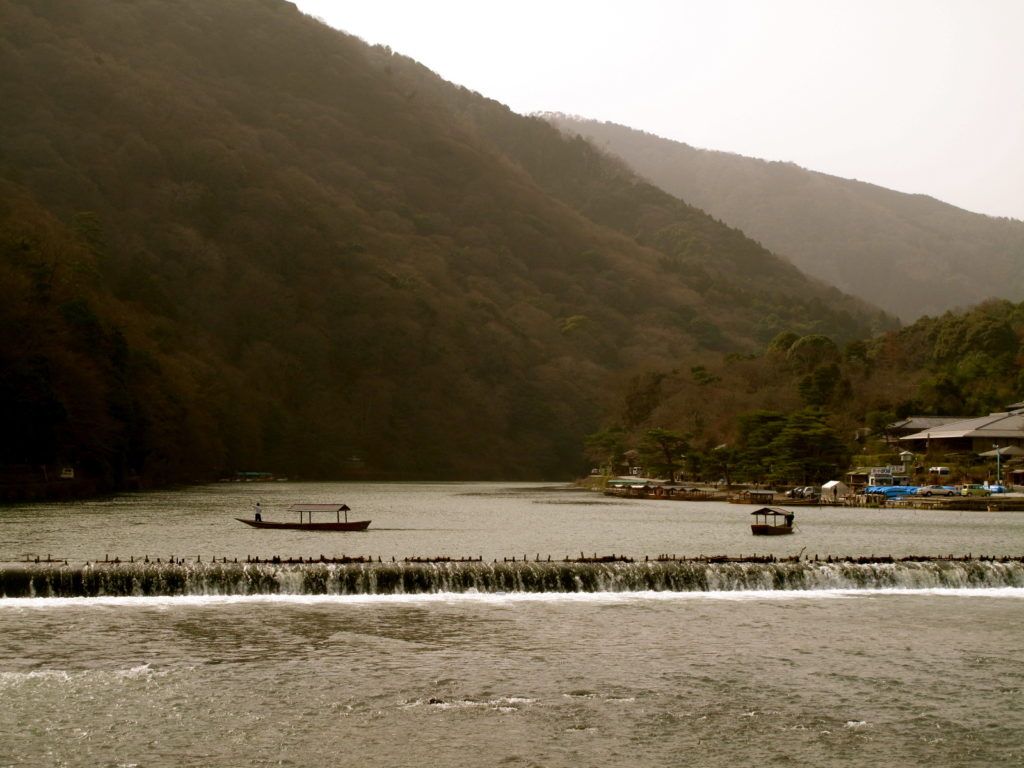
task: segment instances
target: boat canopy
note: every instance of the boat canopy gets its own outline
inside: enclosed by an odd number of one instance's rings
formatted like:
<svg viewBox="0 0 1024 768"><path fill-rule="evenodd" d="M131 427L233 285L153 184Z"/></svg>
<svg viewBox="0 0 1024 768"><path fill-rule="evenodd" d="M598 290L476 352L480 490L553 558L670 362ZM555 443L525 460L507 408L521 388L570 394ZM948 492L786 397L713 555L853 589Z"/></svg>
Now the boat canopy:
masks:
<svg viewBox="0 0 1024 768"><path fill-rule="evenodd" d="M781 517L785 517L794 514L782 508L766 507L762 507L750 513L752 515L757 515Z"/></svg>
<svg viewBox="0 0 1024 768"><path fill-rule="evenodd" d="M334 503L327 504L315 503L303 503L299 504L292 504L289 508L290 512L313 513L346 512L350 509L347 505Z"/></svg>

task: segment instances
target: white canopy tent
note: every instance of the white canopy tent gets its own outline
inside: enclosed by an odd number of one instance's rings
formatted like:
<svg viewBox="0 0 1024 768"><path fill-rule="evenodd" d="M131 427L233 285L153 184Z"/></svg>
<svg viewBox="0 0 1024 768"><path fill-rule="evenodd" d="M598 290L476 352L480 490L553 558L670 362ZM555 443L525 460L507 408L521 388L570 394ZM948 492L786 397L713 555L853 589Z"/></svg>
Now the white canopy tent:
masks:
<svg viewBox="0 0 1024 768"><path fill-rule="evenodd" d="M851 491L849 486L841 481L835 480L824 483L821 487L821 497L825 500L835 500L849 495Z"/></svg>

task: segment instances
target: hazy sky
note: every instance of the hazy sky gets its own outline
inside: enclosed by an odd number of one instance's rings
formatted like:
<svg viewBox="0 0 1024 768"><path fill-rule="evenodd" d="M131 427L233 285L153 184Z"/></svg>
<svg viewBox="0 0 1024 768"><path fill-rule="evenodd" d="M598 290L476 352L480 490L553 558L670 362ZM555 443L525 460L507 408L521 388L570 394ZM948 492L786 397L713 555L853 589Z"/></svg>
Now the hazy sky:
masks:
<svg viewBox="0 0 1024 768"><path fill-rule="evenodd" d="M623 124L700 147L795 163L805 167L902 191L924 193L972 211L1024 219L1024 0L632 0L628 2L557 0L497 3L449 0L298 0L297 6L333 26L416 59L445 78L502 102L518 112L556 111Z"/></svg>

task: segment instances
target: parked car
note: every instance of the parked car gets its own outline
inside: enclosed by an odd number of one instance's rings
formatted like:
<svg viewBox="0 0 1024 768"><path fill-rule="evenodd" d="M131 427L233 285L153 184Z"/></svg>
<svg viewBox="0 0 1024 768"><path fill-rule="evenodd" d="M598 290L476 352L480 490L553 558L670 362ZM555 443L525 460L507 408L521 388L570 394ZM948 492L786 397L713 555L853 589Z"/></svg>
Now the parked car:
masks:
<svg viewBox="0 0 1024 768"><path fill-rule="evenodd" d="M820 492L819 488L812 486L808 486L804 487L796 487L786 491L784 495L788 498L816 499L820 496Z"/></svg>
<svg viewBox="0 0 1024 768"><path fill-rule="evenodd" d="M956 490L952 487L939 485L927 485L919 487L914 494L924 496L953 496L956 494Z"/></svg>
<svg viewBox="0 0 1024 768"><path fill-rule="evenodd" d="M966 484L961 487L960 494L963 496L987 496L991 495L991 491L983 485L979 484Z"/></svg>

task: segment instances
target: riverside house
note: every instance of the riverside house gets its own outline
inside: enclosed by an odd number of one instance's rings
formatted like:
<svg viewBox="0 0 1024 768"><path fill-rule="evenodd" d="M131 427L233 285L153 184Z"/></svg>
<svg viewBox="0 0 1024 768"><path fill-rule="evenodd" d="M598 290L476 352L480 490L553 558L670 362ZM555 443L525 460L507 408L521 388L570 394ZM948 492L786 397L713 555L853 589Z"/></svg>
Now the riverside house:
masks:
<svg viewBox="0 0 1024 768"><path fill-rule="evenodd" d="M1024 403L1016 403L1021 407L980 417L949 422L928 428L900 438L900 443L911 446L917 453L928 453L932 451L984 453L998 447L1018 446L1024 448Z"/></svg>

